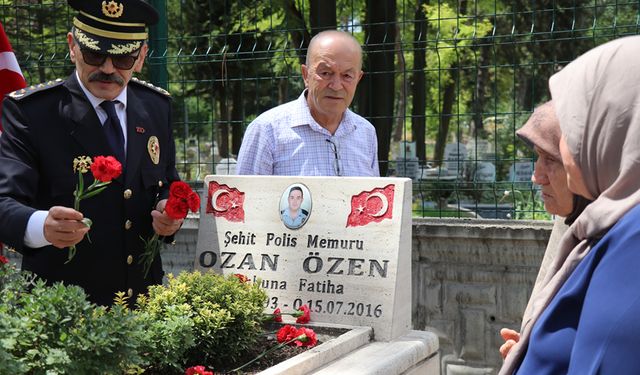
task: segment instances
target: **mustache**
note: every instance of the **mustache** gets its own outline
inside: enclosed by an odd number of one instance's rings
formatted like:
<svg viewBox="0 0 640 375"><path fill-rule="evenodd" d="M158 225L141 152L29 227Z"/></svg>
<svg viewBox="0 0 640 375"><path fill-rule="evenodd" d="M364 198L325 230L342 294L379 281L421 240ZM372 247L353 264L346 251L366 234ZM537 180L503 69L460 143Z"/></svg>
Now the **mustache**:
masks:
<svg viewBox="0 0 640 375"><path fill-rule="evenodd" d="M112 74L107 74L103 72L99 71L96 71L89 76L89 82L97 81L112 82L113 82L121 86L125 85L124 84L124 80L120 77L116 75Z"/></svg>

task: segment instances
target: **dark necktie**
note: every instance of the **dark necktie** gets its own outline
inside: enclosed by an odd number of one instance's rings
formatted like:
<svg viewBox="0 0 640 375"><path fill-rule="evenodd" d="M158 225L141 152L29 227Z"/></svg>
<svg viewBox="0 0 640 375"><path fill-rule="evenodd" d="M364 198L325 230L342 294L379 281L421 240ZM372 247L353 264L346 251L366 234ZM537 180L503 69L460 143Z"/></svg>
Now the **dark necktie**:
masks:
<svg viewBox="0 0 640 375"><path fill-rule="evenodd" d="M105 111L107 114L107 119L103 125L103 129L114 155L121 163L124 168L125 162L124 137L122 131L121 124L115 109L115 103L119 103L116 101L103 101L100 105Z"/></svg>

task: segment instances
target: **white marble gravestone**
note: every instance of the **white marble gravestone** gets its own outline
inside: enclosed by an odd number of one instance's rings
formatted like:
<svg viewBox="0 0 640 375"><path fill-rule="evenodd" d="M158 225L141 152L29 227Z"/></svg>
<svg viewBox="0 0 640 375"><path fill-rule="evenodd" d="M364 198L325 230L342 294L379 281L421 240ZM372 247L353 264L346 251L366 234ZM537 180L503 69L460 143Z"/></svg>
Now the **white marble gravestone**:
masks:
<svg viewBox="0 0 640 375"><path fill-rule="evenodd" d="M444 165L447 169L450 175L455 175L459 176L463 173L464 165L466 163L467 151L466 145L462 143L457 142L455 143L450 143L445 145L444 156Z"/></svg>
<svg viewBox="0 0 640 375"><path fill-rule="evenodd" d="M495 182L496 174L496 169L494 164L489 162L478 162L475 171L475 180L479 182Z"/></svg>
<svg viewBox="0 0 640 375"><path fill-rule="evenodd" d="M534 168L533 163L529 161L519 161L512 164L509 170L509 175L510 181L515 182L530 182L531 178Z"/></svg>
<svg viewBox="0 0 640 375"><path fill-rule="evenodd" d="M213 176L205 177L205 190L200 220L195 266L199 270L212 270L226 274L240 273L261 284L270 296L264 312L271 313L276 307L288 313L307 303L311 310L312 321L373 327L376 340L389 341L408 332L411 324L411 180L404 178L287 177L277 176ZM288 208L291 189L303 192L303 199L298 212L306 212L295 222L284 222L283 215Z"/></svg>

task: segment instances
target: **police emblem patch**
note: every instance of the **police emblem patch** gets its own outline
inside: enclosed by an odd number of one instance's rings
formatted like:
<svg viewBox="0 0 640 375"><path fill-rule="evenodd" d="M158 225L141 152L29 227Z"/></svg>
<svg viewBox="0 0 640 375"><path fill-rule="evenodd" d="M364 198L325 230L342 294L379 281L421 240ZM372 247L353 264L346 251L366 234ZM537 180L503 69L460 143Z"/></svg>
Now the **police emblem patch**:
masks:
<svg viewBox="0 0 640 375"><path fill-rule="evenodd" d="M158 138L155 136L151 136L148 141L147 147L151 159L154 164L159 164L160 154L160 148Z"/></svg>

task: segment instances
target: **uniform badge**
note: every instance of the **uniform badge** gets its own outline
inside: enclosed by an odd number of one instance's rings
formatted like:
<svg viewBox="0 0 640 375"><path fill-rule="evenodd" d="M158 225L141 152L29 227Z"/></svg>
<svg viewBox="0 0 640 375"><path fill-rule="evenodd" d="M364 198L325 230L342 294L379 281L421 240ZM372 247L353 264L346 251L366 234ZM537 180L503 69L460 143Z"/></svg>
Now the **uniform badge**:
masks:
<svg viewBox="0 0 640 375"><path fill-rule="evenodd" d="M147 147L151 159L154 164L159 164L160 156L160 148L158 138L155 136L151 136L148 141Z"/></svg>
<svg viewBox="0 0 640 375"><path fill-rule="evenodd" d="M118 18L123 15L124 5L120 4L112 0L108 3L105 1L102 2L102 13L106 16L112 18Z"/></svg>

